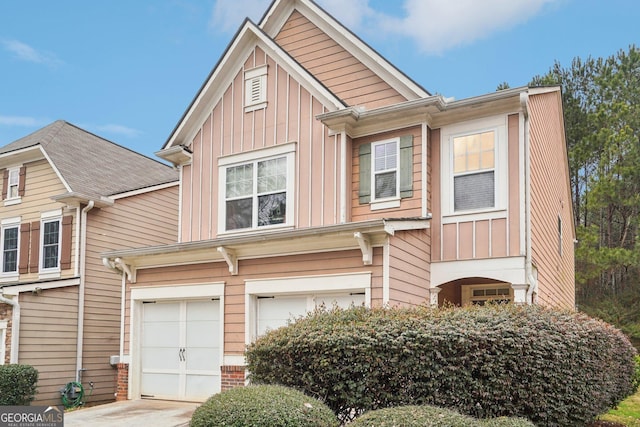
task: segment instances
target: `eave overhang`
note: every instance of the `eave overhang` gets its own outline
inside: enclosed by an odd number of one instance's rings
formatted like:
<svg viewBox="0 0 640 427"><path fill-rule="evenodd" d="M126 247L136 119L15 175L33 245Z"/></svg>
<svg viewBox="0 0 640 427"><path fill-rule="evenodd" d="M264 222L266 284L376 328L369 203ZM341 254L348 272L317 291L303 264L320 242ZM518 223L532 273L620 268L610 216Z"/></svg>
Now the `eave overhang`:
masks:
<svg viewBox="0 0 640 427"><path fill-rule="evenodd" d="M63 203L69 206L76 207L81 205L85 205L91 201L94 201L94 206L98 208L102 208L110 206L114 204L113 200L107 197L101 196L92 196L85 194L77 192L68 192L62 194L56 195L51 197L51 199L57 202Z"/></svg>
<svg viewBox="0 0 640 427"><path fill-rule="evenodd" d="M106 252L101 255L105 264L113 266L125 263L133 272L137 269L167 266L216 262L228 262L230 274L237 274L237 260L272 257L311 253L361 249L364 238L371 247L379 247L384 244L386 237L402 230L426 229L430 227L430 218L408 218L406 219L380 219L327 226L284 230L220 237L215 239L133 249L128 249ZM366 255L363 250L363 260L367 263Z"/></svg>
<svg viewBox="0 0 640 427"><path fill-rule="evenodd" d="M46 157L40 144L36 144L32 146L0 154L0 169L13 166L17 164L21 164L34 161L45 159Z"/></svg>
<svg viewBox="0 0 640 427"><path fill-rule="evenodd" d="M520 95L528 92L529 87L520 87L456 101L438 95L405 102L370 110L366 110L361 107L353 107L321 114L316 117L333 133L345 132L353 138L369 135L376 133L415 125L426 122L431 128L438 128L451 123L483 117L508 111L519 111L522 107Z"/></svg>
<svg viewBox="0 0 640 427"><path fill-rule="evenodd" d="M157 151L155 155L171 163L176 166L188 164L191 162L193 154L191 150L187 147L183 145L178 145L163 150Z"/></svg>

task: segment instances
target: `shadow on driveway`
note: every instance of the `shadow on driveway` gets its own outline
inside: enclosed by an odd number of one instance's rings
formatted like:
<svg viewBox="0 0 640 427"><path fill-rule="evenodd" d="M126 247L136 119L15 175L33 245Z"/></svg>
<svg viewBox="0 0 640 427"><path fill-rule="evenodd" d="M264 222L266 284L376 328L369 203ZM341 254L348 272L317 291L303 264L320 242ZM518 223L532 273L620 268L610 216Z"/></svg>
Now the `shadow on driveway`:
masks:
<svg viewBox="0 0 640 427"><path fill-rule="evenodd" d="M71 427L89 426L94 427L120 427L131 426L177 427L188 426L191 416L200 403L141 399L137 400L123 401L79 409L64 414L64 427Z"/></svg>

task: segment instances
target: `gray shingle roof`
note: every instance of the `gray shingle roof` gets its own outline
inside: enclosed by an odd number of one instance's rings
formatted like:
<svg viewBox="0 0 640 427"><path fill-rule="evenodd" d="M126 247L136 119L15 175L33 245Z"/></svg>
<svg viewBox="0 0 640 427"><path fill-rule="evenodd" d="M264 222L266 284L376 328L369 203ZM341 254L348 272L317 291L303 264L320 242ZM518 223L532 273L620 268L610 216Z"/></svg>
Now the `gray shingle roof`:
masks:
<svg viewBox="0 0 640 427"><path fill-rule="evenodd" d="M161 184L177 181L179 176L174 169L160 162L109 141L62 120L58 121L0 148L0 155L33 146L40 145L72 191L92 197L108 196Z"/></svg>

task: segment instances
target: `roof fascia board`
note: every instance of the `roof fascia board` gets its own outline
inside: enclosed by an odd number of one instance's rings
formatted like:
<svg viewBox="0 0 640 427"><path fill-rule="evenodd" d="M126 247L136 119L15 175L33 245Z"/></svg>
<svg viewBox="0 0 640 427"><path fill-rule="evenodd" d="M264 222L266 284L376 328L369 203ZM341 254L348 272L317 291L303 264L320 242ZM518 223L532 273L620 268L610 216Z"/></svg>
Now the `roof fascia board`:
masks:
<svg viewBox="0 0 640 427"><path fill-rule="evenodd" d="M289 1L285 0L276 0L259 25L272 39L278 33L294 9L298 9L317 26L344 47L359 60L378 75L406 98L410 100L431 96L428 92L403 73L349 29L343 25L335 18L312 1L304 0Z"/></svg>
<svg viewBox="0 0 640 427"><path fill-rule="evenodd" d="M172 187L179 186L179 180L166 183L129 191L108 196L111 199L116 200L120 199L153 192Z"/></svg>
<svg viewBox="0 0 640 427"><path fill-rule="evenodd" d="M257 45L272 57L279 59L281 65L295 78L302 82L306 82L311 89L311 93L322 102L325 106L337 109L345 108L344 104L333 94L316 80L251 21L247 20L209 77L163 148L166 149L178 144L188 145L199 126L224 93L233 76L245 61L245 56Z"/></svg>

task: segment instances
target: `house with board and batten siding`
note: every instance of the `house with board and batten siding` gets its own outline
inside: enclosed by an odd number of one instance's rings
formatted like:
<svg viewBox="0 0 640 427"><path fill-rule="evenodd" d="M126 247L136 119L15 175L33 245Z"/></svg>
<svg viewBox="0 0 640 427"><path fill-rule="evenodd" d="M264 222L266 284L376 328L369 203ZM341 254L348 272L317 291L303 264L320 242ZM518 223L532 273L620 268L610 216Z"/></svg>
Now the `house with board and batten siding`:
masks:
<svg viewBox="0 0 640 427"><path fill-rule="evenodd" d="M0 339L0 364L17 363L31 365L39 371L38 390L34 404L61 405L61 388L71 382L81 382L85 388L85 402L92 404L113 401L116 393L116 370L111 356L119 355L121 344L121 323L122 279L104 266L100 254L104 251L127 247L132 248L170 243L177 239L178 209L178 176L171 167L122 147L63 121L57 121L27 136L0 148L0 172L3 176L0 206Z"/></svg>
<svg viewBox="0 0 640 427"><path fill-rule="evenodd" d="M560 89L520 87L456 101L427 92L310 0L275 0L258 25L246 20L157 155L175 165L180 174L179 239L172 244L104 252L104 262L122 273L125 282L124 337L120 351L120 399L154 398L201 401L214 393L245 383L244 347L262 334L321 305L411 306L421 304L480 304L493 301L574 307L574 233Z"/></svg>

